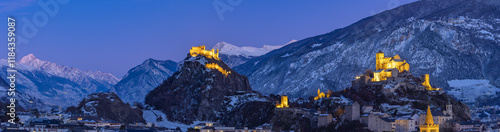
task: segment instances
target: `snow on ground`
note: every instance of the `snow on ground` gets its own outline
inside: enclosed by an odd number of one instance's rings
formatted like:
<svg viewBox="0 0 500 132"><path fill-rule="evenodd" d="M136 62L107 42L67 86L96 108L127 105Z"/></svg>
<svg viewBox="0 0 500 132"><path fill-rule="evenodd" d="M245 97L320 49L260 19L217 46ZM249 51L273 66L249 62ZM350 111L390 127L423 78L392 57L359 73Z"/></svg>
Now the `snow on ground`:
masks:
<svg viewBox="0 0 500 132"><path fill-rule="evenodd" d="M246 93L248 94L238 95L231 96L227 96L225 97L229 99L228 101L230 102L225 102L229 105L225 107L228 109L226 110L230 111L234 108L241 104L248 102L255 101L267 102L268 100L259 96L255 93Z"/></svg>
<svg viewBox="0 0 500 132"><path fill-rule="evenodd" d="M321 44L323 43L316 43L318 44L314 44L310 47L313 48L323 45Z"/></svg>
<svg viewBox="0 0 500 132"><path fill-rule="evenodd" d="M187 129L192 127L193 129L196 124L208 122L206 121L194 121L193 124L190 124L188 125L180 123L172 122L168 121L165 117L167 116L164 113L158 110L144 110L143 113L143 117L145 120L145 121L149 123L150 122L154 124L155 126L164 127L171 129L174 129L178 127L182 129L182 131L187 131ZM156 120L157 118L156 114L162 117L163 119L163 121L159 122Z"/></svg>
<svg viewBox="0 0 500 132"><path fill-rule="evenodd" d="M289 53L286 54L281 56L283 58L291 56L291 54Z"/></svg>
<svg viewBox="0 0 500 132"><path fill-rule="evenodd" d="M496 92L500 92L500 89L490 84L489 85L489 80L450 80L452 81L448 81L448 83L451 88L451 90L446 92L449 94L453 96L459 100L460 101L467 103L475 103L476 101L475 99L481 96L495 96Z"/></svg>

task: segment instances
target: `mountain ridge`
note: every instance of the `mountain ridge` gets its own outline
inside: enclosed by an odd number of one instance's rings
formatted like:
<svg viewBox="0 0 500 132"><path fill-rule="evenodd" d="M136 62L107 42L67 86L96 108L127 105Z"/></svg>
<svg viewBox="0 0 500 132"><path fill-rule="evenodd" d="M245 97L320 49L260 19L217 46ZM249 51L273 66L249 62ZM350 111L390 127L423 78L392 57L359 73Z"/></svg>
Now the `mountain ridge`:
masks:
<svg viewBox="0 0 500 132"><path fill-rule="evenodd" d="M113 85L112 91L116 92L119 97L125 102L129 102L129 103L133 102L144 103L144 98L148 92L152 90L159 85L169 77L176 71L177 71L177 67L178 63L170 60L157 60L150 58L142 63L129 70L126 75L124 75L123 79L118 82L114 87Z"/></svg>
<svg viewBox="0 0 500 132"><path fill-rule="evenodd" d="M353 78L363 73L365 69L374 69L375 53L381 50L389 56L399 55L410 63L410 70L417 75L431 73L431 84L446 88L446 80L457 79L479 79L484 78L489 80L496 86L500 85L500 72L498 68L494 68L500 61L494 57L500 52L500 33L497 29L500 23L500 11L496 10L499 6L498 2L489 0L477 1L470 1L460 0L454 1L449 0L445 1L419 1L397 7L363 19L349 26L337 29L331 32L307 38L255 58L234 68L238 72L249 77L251 83L255 90L267 94L285 94L294 97L308 97L317 92L307 88L314 87L322 90L340 90L348 87ZM462 10L475 10L470 13Z"/></svg>

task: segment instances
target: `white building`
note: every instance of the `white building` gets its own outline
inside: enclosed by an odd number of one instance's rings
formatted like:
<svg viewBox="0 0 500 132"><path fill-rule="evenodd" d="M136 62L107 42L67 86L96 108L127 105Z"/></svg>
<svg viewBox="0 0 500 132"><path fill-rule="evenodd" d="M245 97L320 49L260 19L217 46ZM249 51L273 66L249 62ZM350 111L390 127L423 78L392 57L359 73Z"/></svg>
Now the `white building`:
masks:
<svg viewBox="0 0 500 132"><path fill-rule="evenodd" d="M394 130L396 126L395 119L390 117L391 116L385 113L375 112L374 112L369 115L368 115L367 119L368 119L367 123L369 130L376 132L393 131L395 131Z"/></svg>
<svg viewBox="0 0 500 132"><path fill-rule="evenodd" d="M417 129L416 130L417 124L416 126L416 121L410 118L405 117L401 117L395 120L395 122L396 127L395 130L397 132L407 132L416 131Z"/></svg>

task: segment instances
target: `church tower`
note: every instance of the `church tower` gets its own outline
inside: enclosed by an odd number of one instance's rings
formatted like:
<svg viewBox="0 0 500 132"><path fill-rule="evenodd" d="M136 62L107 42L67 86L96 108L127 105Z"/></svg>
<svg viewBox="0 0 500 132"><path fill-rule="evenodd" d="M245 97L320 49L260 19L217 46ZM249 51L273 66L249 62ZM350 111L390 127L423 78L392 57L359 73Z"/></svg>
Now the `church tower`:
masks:
<svg viewBox="0 0 500 132"><path fill-rule="evenodd" d="M421 125L420 126L420 132L439 132L439 124L434 124L434 122L432 114L429 105L428 107L425 119L425 124Z"/></svg>
<svg viewBox="0 0 500 132"><path fill-rule="evenodd" d="M446 113L451 116L453 117L453 112L452 105L449 99L448 100L448 104L446 106Z"/></svg>
<svg viewBox="0 0 500 132"><path fill-rule="evenodd" d="M384 60L383 62L384 57L384 53L382 51L378 51L380 52L376 53L376 71L382 69L383 69L383 64Z"/></svg>

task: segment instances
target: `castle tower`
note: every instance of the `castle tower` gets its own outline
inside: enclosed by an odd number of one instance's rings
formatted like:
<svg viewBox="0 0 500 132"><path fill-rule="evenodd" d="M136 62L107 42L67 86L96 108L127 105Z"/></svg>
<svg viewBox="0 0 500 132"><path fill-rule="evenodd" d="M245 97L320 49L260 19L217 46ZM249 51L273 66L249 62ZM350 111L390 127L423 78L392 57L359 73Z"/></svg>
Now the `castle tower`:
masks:
<svg viewBox="0 0 500 132"><path fill-rule="evenodd" d="M434 124L434 122L432 114L429 105L428 107L425 119L425 123L422 125L420 125L420 132L439 132L439 124Z"/></svg>
<svg viewBox="0 0 500 132"><path fill-rule="evenodd" d="M286 96L281 96L281 100L280 104L276 104L276 107L279 108L288 108L289 107L288 102L288 97Z"/></svg>
<svg viewBox="0 0 500 132"><path fill-rule="evenodd" d="M430 84L429 74L425 74L424 78L424 82L421 84L426 87L426 90L441 90L441 88L433 88Z"/></svg>
<svg viewBox="0 0 500 132"><path fill-rule="evenodd" d="M424 82L421 84L427 87L428 85L430 88L429 78L429 74L425 74L424 77Z"/></svg>
<svg viewBox="0 0 500 132"><path fill-rule="evenodd" d="M446 113L451 116L453 117L453 114L452 105L449 99L448 100L448 104L446 106Z"/></svg>
<svg viewBox="0 0 500 132"><path fill-rule="evenodd" d="M378 51L380 52L376 53L376 71L382 69L383 69L383 63L384 53L382 51Z"/></svg>

